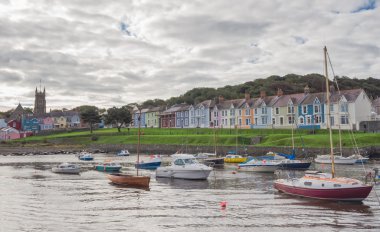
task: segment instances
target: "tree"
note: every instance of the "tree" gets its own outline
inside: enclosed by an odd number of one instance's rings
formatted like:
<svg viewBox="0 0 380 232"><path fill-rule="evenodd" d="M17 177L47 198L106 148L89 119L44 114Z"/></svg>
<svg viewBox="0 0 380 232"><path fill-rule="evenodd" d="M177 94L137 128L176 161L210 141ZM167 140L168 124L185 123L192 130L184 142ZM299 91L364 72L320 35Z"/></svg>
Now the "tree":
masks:
<svg viewBox="0 0 380 232"><path fill-rule="evenodd" d="M130 123L131 123L132 119L131 113L130 112L127 106L124 106L120 108L112 107L107 110L107 114L105 116L105 123L107 124L111 124L116 125L117 129L118 127L118 132L121 132L121 127Z"/></svg>
<svg viewBox="0 0 380 232"><path fill-rule="evenodd" d="M80 114L81 119L86 123L88 123L90 127L90 131L92 134L93 130L93 126L95 123L99 123L101 119L101 117L99 114L98 108L94 106L86 106L81 109Z"/></svg>

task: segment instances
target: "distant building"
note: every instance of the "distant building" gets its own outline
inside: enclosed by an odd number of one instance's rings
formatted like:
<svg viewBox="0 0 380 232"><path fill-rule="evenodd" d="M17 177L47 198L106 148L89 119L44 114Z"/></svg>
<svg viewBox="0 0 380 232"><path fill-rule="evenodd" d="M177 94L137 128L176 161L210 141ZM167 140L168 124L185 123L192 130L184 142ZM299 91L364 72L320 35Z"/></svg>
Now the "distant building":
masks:
<svg viewBox="0 0 380 232"><path fill-rule="evenodd" d="M33 112L35 116L40 116L46 114L46 100L45 95L46 97L45 87L42 93L42 91L38 92L37 88L36 87L35 94L35 99L34 108L34 112Z"/></svg>

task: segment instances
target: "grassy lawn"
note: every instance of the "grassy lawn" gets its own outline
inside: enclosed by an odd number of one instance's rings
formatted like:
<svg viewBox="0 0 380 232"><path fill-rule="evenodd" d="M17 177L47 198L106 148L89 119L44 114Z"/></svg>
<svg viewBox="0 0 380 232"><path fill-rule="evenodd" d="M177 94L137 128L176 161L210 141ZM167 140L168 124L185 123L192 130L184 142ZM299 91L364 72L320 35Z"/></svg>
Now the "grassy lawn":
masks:
<svg viewBox="0 0 380 232"><path fill-rule="evenodd" d="M254 146L270 146L287 147L292 145L291 134L291 130L283 129L278 130L264 129L237 130L233 129L206 129L202 128L182 129L141 128L141 144L164 144L187 145L200 145L213 146L215 142L219 146L235 146L237 140L239 146L252 145L251 139L259 137L262 141ZM124 128L119 134L116 128L95 130L91 135L89 131L62 133L44 136L34 136L11 142L14 143L32 143L79 144L87 145L92 143L99 144L137 144L138 130L134 128L129 130ZM328 130L317 130L313 133L309 130L295 130L294 135L295 145L298 147L327 147L329 143ZM368 146L376 146L380 145L380 134L376 134L357 132L352 135L345 130L342 134L342 143L343 147L354 147L353 138L355 139L359 147ZM333 138L335 146L339 146L339 136L337 131L334 131Z"/></svg>

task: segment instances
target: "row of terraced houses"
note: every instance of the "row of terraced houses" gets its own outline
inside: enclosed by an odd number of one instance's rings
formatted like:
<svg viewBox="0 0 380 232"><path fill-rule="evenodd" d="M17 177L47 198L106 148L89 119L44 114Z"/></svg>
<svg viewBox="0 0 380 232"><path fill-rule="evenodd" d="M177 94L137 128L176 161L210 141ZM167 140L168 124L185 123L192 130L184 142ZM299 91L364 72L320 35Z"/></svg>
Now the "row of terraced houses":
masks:
<svg viewBox="0 0 380 232"><path fill-rule="evenodd" d="M247 93L243 99L226 100L221 96L217 99L204 101L194 105L182 104L178 104L166 109L159 107L147 108L133 111L134 126L138 127L139 122L141 127L166 128L240 128L244 129L255 128L299 128L322 129L327 128L327 101L325 92L315 93L310 93L310 88L306 86L303 93L291 94L286 95L280 88L275 96L267 96L265 91L261 91L260 96L253 98ZM373 110L371 101L363 89L358 89L346 90L338 92L331 88L330 93L330 122L333 129L359 129L359 123L363 121L367 121L371 119Z"/></svg>

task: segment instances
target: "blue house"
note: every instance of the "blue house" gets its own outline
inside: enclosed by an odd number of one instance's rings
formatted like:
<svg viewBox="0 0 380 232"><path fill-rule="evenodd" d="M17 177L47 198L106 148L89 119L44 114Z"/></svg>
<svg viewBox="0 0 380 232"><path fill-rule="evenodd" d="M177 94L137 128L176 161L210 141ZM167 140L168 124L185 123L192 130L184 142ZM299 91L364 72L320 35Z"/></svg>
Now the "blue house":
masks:
<svg viewBox="0 0 380 232"><path fill-rule="evenodd" d="M22 129L25 131L30 131L34 132L34 133L39 131L40 129L40 122L36 117L28 116L23 116L22 119Z"/></svg>
<svg viewBox="0 0 380 232"><path fill-rule="evenodd" d="M212 108L215 104L216 103L212 100L206 100L204 101L193 106L193 105L189 107L189 117L190 121L189 123L189 127L194 128L206 128L210 127L210 108Z"/></svg>
<svg viewBox="0 0 380 232"><path fill-rule="evenodd" d="M189 128L189 112L190 106L186 104L178 104L173 106L174 108L178 108L175 111L175 127L178 128Z"/></svg>
<svg viewBox="0 0 380 232"><path fill-rule="evenodd" d="M308 93L308 87L305 87L305 96L298 106L298 121L297 123L299 128L308 129L320 129L324 126L325 122L325 110L326 94L322 92L322 93Z"/></svg>

